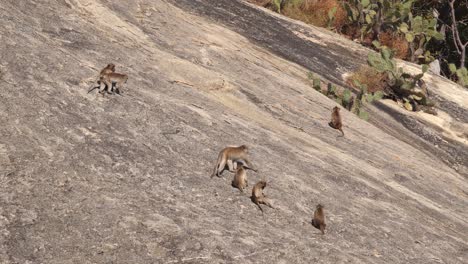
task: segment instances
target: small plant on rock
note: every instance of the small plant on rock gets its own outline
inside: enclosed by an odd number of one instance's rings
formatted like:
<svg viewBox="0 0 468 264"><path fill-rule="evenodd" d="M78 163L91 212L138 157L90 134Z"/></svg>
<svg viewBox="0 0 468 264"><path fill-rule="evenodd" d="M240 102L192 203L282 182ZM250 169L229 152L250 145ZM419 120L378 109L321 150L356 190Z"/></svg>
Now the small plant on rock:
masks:
<svg viewBox="0 0 468 264"><path fill-rule="evenodd" d="M468 88L468 72L467 68L464 67L457 69L455 64L451 63L450 65L449 63L449 69L452 76L452 79L456 79L460 85Z"/></svg>
<svg viewBox="0 0 468 264"><path fill-rule="evenodd" d="M363 109L363 106L368 103L371 103L375 101L380 100L383 98L384 94L382 91L371 92L373 93L368 92L368 88L367 85L363 84L356 80L353 80L354 84L354 86L359 88L359 91L356 97L352 100L350 111L354 113L364 120L368 120L369 114L368 116L368 112Z"/></svg>

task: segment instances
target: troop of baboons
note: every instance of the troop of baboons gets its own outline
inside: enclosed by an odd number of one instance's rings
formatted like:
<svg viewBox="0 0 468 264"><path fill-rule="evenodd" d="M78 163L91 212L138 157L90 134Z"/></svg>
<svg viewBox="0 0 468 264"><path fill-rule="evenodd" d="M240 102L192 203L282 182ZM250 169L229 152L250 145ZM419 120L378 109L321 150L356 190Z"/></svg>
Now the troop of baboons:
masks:
<svg viewBox="0 0 468 264"><path fill-rule="evenodd" d="M248 158L248 148L245 144L237 147L226 147L219 152L217 161L211 176L211 178L215 176L221 177L221 175L226 168L231 172L235 173L232 182L232 186L239 189L243 194L245 188L248 187L248 182L246 169L249 169L258 172L251 163ZM263 215L264 212L260 204L266 205L271 208L274 208L269 201L263 191L267 184L266 180L261 180L255 184L252 189L251 200L261 211ZM318 204L311 223L315 227L321 230L322 234L324 234L326 224L325 223L324 206Z"/></svg>
<svg viewBox="0 0 468 264"><path fill-rule="evenodd" d="M248 169L259 172L252 164L247 157L249 148L245 145L235 147L231 146L225 148L219 152L216 164L210 178L215 176L220 177L227 165L228 171L235 173L234 178L232 181L232 186L239 189L243 193L248 184L246 169ZM115 72L115 64L111 63L101 70L99 77L88 92L88 93L99 87L99 92L104 96L105 91L110 94L116 93L120 95L120 89L128 79L128 75ZM262 213L264 212L260 204L274 208L266 197L263 191L267 184L266 180L262 180L253 185L251 199L254 204L258 206ZM324 206L317 204L311 223L315 228L320 229L321 233L324 234L326 225L325 221ZM339 107L335 106L332 111L331 120L329 126L340 131L344 137L342 126L342 121ZM97 84L99 86L93 86Z"/></svg>

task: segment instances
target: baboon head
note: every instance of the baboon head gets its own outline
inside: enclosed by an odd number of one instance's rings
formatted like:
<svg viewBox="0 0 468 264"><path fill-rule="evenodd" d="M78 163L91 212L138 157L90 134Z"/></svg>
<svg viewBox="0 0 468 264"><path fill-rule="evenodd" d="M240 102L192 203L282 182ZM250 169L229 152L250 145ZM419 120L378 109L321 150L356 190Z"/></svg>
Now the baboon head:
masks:
<svg viewBox="0 0 468 264"><path fill-rule="evenodd" d="M115 69L115 65L113 63L109 63L106 68L107 68L113 71L114 73Z"/></svg>

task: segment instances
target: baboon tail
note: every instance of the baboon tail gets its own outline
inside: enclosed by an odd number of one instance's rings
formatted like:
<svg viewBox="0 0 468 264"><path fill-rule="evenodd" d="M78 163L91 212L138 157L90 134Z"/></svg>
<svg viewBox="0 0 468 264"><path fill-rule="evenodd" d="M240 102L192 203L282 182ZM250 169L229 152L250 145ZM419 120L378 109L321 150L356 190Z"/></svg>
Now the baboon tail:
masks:
<svg viewBox="0 0 468 264"><path fill-rule="evenodd" d="M342 129L340 127L339 131L340 130L342 134L341 137L344 137L344 133Z"/></svg>
<svg viewBox="0 0 468 264"><path fill-rule="evenodd" d="M217 162L211 175L210 178L212 178L217 174L218 162Z"/></svg>
<svg viewBox="0 0 468 264"><path fill-rule="evenodd" d="M273 209L276 209L268 202L267 201L266 205Z"/></svg>
<svg viewBox="0 0 468 264"><path fill-rule="evenodd" d="M89 89L88 92L89 93L94 90L100 87L101 86L97 86L95 87L91 87L90 91Z"/></svg>
<svg viewBox="0 0 468 264"><path fill-rule="evenodd" d="M256 200L254 196L253 195L249 198L251 198L252 202L256 204L261 211L263 215L263 210L260 205L260 203Z"/></svg>
<svg viewBox="0 0 468 264"><path fill-rule="evenodd" d="M257 171L259 170L253 167L251 167L244 165L242 166L246 169L247 169L251 170L255 172L259 172Z"/></svg>
<svg viewBox="0 0 468 264"><path fill-rule="evenodd" d="M261 211L263 215L264 212L259 203L257 203L257 205Z"/></svg>
<svg viewBox="0 0 468 264"><path fill-rule="evenodd" d="M211 178L215 176L215 175L219 177L218 169L220 162L221 164L222 157L223 159L221 152L218 156L217 161L214 168L213 172L211 176Z"/></svg>

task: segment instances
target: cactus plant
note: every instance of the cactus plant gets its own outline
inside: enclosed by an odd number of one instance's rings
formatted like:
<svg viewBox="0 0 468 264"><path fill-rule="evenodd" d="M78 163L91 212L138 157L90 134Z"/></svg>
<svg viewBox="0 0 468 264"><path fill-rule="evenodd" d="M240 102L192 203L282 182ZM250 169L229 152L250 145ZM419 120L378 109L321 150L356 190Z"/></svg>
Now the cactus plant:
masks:
<svg viewBox="0 0 468 264"><path fill-rule="evenodd" d="M327 83L327 89L322 91L321 86L321 82L320 78L316 77L313 73L309 72L308 77L312 82L312 86L315 90L319 91L328 97L335 100L339 104L349 111L353 112L361 118L367 120L369 116L367 112L362 109L362 106L366 103L370 103L374 101L379 100L383 98L383 93L379 91L371 94L367 92L367 86L355 80L355 84L360 90L357 96L355 98L352 92L348 89L343 89L342 92L338 92L336 86L331 83Z"/></svg>
<svg viewBox="0 0 468 264"><path fill-rule="evenodd" d="M273 0L271 1L274 7L276 12L281 13L282 1L283 0Z"/></svg>
<svg viewBox="0 0 468 264"><path fill-rule="evenodd" d="M329 83L327 86L327 94L325 95L334 94L335 94L336 90L336 88L333 84Z"/></svg>
<svg viewBox="0 0 468 264"><path fill-rule="evenodd" d="M401 33L405 34L406 41L409 43L411 52L411 61L415 61L418 59L424 59L425 62L430 62L434 59L430 52L425 50L425 45L433 38L439 40L443 39L443 35L441 33L436 31L437 19L432 17L426 18L419 16L413 17L411 12L409 12L408 23L403 22L399 25L398 29Z"/></svg>
<svg viewBox="0 0 468 264"><path fill-rule="evenodd" d="M456 68L455 64L452 63L448 65L450 70L451 74L456 76L459 84L463 86L468 87L468 72L467 68L463 67L459 69Z"/></svg>
<svg viewBox="0 0 468 264"><path fill-rule="evenodd" d="M414 75L407 73L405 73L401 67L396 67L396 63L393 59L393 54L386 46L379 46L380 50L380 54L374 53L369 54L367 63L379 72L387 73L388 81L387 83L391 91L392 95L402 99L404 101L403 106L409 110L417 110L417 108L412 105L418 105L433 106L433 102L428 98L428 94L423 90L420 84L422 78L424 74L428 69L427 65L422 65L422 73ZM376 98L380 98L385 95L386 94L380 94L375 94ZM366 97L369 99L375 99L372 97ZM375 46L380 45L375 42Z"/></svg>
<svg viewBox="0 0 468 264"><path fill-rule="evenodd" d="M365 111L361 109L360 108L358 115L361 119L368 121L369 117L369 114Z"/></svg>
<svg viewBox="0 0 468 264"><path fill-rule="evenodd" d="M468 72L467 68L463 67L456 71L456 74L458 78L460 85L468 87Z"/></svg>
<svg viewBox="0 0 468 264"><path fill-rule="evenodd" d="M462 86L464 86L468 88L468 71L464 66L463 68L457 69L453 72L456 74L458 81L458 83ZM452 71L452 69L449 70Z"/></svg>
<svg viewBox="0 0 468 264"><path fill-rule="evenodd" d="M313 88L317 90L317 91L321 91L321 80L318 78L314 78L313 81Z"/></svg>
<svg viewBox="0 0 468 264"><path fill-rule="evenodd" d="M367 103L371 103L375 101L379 100L383 98L383 92L379 91L373 93L369 93L367 85L361 83L357 80L353 80L354 86L358 88L360 90L356 98L353 99L350 105L352 105L350 107L351 111L361 118L365 120L368 120L369 116L367 112L362 109L362 105L363 106Z"/></svg>
<svg viewBox="0 0 468 264"><path fill-rule="evenodd" d="M314 73L310 72L308 74L308 79L311 80L312 80L312 87L316 90L320 92L321 92L321 82L320 78L315 75Z"/></svg>
<svg viewBox="0 0 468 264"><path fill-rule="evenodd" d="M333 25L335 20L335 15L337 11L337 7L336 6L332 7L328 12L327 27L327 28L332 29L333 29Z"/></svg>
<svg viewBox="0 0 468 264"><path fill-rule="evenodd" d="M399 0L395 1L381 0L348 0L342 3L348 15L348 21L359 28L361 33L361 41L371 33L373 40L376 40L383 29L390 30L394 32L398 32L404 36L410 47L410 51L411 61L424 61L424 63L429 63L435 59L433 55L426 47L429 41L433 38L441 41L444 37L441 33L437 31L437 19L430 14L426 14L426 16L414 15L412 12L413 6L418 0Z"/></svg>

